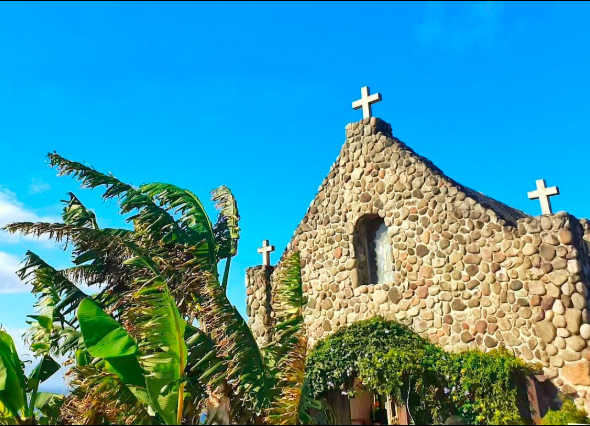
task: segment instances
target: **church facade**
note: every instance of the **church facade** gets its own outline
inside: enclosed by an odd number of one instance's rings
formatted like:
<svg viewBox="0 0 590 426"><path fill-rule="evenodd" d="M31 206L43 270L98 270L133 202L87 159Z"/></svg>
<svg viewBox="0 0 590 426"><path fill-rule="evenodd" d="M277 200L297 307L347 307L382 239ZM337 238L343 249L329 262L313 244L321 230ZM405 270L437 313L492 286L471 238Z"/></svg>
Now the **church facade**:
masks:
<svg viewBox="0 0 590 426"><path fill-rule="evenodd" d="M485 351L503 346L525 360L542 364L547 379L582 406L590 399L590 317L588 309L590 278L590 223L563 212L553 214L543 205L546 214L533 217L459 184L392 135L391 126L369 113L362 121L346 125L346 141L285 251L298 250L301 254L303 286L309 300L304 313L310 345L357 321L379 316L403 323L432 342L452 352L478 348ZM274 267L265 265L248 269L246 279L250 325L260 344L270 340L273 312L270 292ZM537 196L552 195L540 180Z"/></svg>

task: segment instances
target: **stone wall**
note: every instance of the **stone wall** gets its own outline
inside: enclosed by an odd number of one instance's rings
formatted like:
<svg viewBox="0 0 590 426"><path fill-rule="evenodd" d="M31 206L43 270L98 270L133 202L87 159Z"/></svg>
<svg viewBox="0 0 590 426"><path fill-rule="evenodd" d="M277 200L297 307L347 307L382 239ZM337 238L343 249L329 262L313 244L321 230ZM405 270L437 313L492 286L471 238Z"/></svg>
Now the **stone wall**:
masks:
<svg viewBox="0 0 590 426"><path fill-rule="evenodd" d="M556 215L524 220L519 223L518 229L521 240L525 242L523 253L525 262L531 266L525 270L528 284L528 297L533 313L532 321L534 335L538 340L539 350L534 352L531 359L529 352L520 352L525 359L543 363L546 373L564 393L584 398L590 384L589 366L590 352L588 345L590 330L588 304L588 286L590 274L590 258L584 236L584 230L577 219L565 213L559 213Z"/></svg>
<svg viewBox="0 0 590 426"><path fill-rule="evenodd" d="M305 320L311 345L349 324L378 315L404 323L433 342L450 351L461 351L468 348L492 349L502 345L528 361L542 363L549 377L567 393L578 392L578 397L584 398L590 384L590 327L587 307L590 270L590 231L588 224L564 213L534 218L454 182L427 160L419 156L392 135L390 125L372 117L346 127L347 141L286 250L300 250L302 261L302 275L309 302L305 310ZM395 264L392 282L377 285L367 282L366 257L362 242L363 224L367 217L382 217L387 226Z"/></svg>
<svg viewBox="0 0 590 426"><path fill-rule="evenodd" d="M271 301L272 295L271 278L274 268L269 266L259 266L250 268L246 272L246 286L247 298L246 309L249 319L248 323L260 347L269 343L271 335L272 314Z"/></svg>

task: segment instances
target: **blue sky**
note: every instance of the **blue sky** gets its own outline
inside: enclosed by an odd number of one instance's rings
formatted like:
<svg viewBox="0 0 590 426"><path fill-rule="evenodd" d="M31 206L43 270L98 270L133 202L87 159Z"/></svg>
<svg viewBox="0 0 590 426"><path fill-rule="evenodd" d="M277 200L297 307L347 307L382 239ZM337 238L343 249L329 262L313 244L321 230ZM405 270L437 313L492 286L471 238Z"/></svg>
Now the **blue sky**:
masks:
<svg viewBox="0 0 590 426"><path fill-rule="evenodd" d="M207 201L209 190L226 183L238 197L242 218L242 241L229 286L231 299L243 310L245 297L244 268L261 262L256 250L265 238L283 250L342 146L345 125L362 117L350 108L364 84L381 93L384 101L374 107L373 114L393 124L393 133L458 181L531 214L540 214L539 204L526 198L540 177L561 188L562 195L553 199L554 210L565 210L579 217L590 217L590 187L582 177L589 157L590 71L590 3L490 3L486 2L316 3L47 3L1 2L0 13L0 225L13 220L56 220L66 191L77 189L77 184L67 178L57 178L44 159L47 152L55 150L68 158L87 162L132 184L164 180L190 189ZM14 334L21 334L34 300L12 273L28 247L59 267L67 266L67 258L49 243L0 235L0 322ZM97 193L84 190L75 192L98 213L102 226L121 226L115 205L101 203Z"/></svg>

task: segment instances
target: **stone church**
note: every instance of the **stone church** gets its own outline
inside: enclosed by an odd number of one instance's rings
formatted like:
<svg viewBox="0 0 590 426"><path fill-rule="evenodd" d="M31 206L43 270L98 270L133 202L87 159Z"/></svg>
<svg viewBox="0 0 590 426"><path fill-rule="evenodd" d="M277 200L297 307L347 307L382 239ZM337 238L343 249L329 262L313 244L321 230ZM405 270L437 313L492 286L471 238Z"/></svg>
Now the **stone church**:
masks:
<svg viewBox="0 0 590 426"><path fill-rule="evenodd" d="M305 319L311 346L339 329L357 321L379 316L403 323L432 342L450 351L461 351L467 348L489 350L503 346L525 360L544 365L545 379L581 405L590 406L590 317L588 307L590 279L590 223L563 212L552 214L548 196L558 194L557 188L546 188L542 179L528 198L540 198L544 215L533 217L455 182L428 160L422 157L393 135L389 124L371 115L371 104L382 99L363 88L363 98L352 105L363 109L364 119L346 126L346 141L285 251L297 250L301 253L303 286L308 298ZM273 311L270 295L274 268L267 264L248 269L246 279L250 325L260 343L268 342ZM271 247L267 244L261 251L268 255Z"/></svg>

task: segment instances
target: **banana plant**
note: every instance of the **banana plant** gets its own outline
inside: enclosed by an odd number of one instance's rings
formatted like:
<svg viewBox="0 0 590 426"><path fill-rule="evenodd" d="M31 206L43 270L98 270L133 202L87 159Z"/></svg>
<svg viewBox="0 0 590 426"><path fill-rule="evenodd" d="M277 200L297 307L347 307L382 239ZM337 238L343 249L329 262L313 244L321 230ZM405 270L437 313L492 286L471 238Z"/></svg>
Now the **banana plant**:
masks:
<svg viewBox="0 0 590 426"><path fill-rule="evenodd" d="M166 425L182 425L184 409L184 401L185 371L187 363L187 347L184 339L186 328L186 323L180 314L166 284L160 276L156 276L135 294L135 305L129 317L136 321L132 326L137 332L138 340L134 339L116 320L104 312L98 303L89 298L84 299L79 306L77 315L86 348L92 357L104 360L106 370L117 375L135 396L151 410L155 411ZM142 260L134 259L134 263Z"/></svg>
<svg viewBox="0 0 590 426"><path fill-rule="evenodd" d="M289 274L276 278L279 284L273 297L282 307L278 313L273 342L269 347L259 347L246 321L226 296L232 259L237 253L240 235L238 206L232 192L224 185L212 191L212 199L218 211L217 222L212 221L200 199L191 191L167 183L151 183L133 186L84 164L68 160L52 152L48 161L62 175L76 178L84 189L104 188L103 199L117 201L120 213L126 217L132 229L101 228L95 214L72 193L66 201L61 223L15 223L3 228L9 232L37 236L43 235L71 249L74 266L61 270L54 269L31 252L28 256L20 277L31 282L42 312L34 319L32 338L40 350L49 350L78 359L78 367L73 369L72 392L66 399L61 418L70 423L148 422L150 416L167 424L198 422L203 411L208 413L207 422L250 424L280 420L307 424L306 408L312 406L301 383L307 346L302 315L303 298L298 256L286 263ZM52 307L53 326L50 330L42 325L52 321L45 319L45 307ZM94 295L87 297L80 289L81 284L98 287Z"/></svg>
<svg viewBox="0 0 590 426"><path fill-rule="evenodd" d="M0 424L18 424L18 425L43 423L42 419L37 418L47 405L62 400L64 396L39 392L39 385L47 380L60 369L60 365L48 355L43 356L37 365L28 377L25 375L23 362L19 358L13 339L4 331L0 330Z"/></svg>

